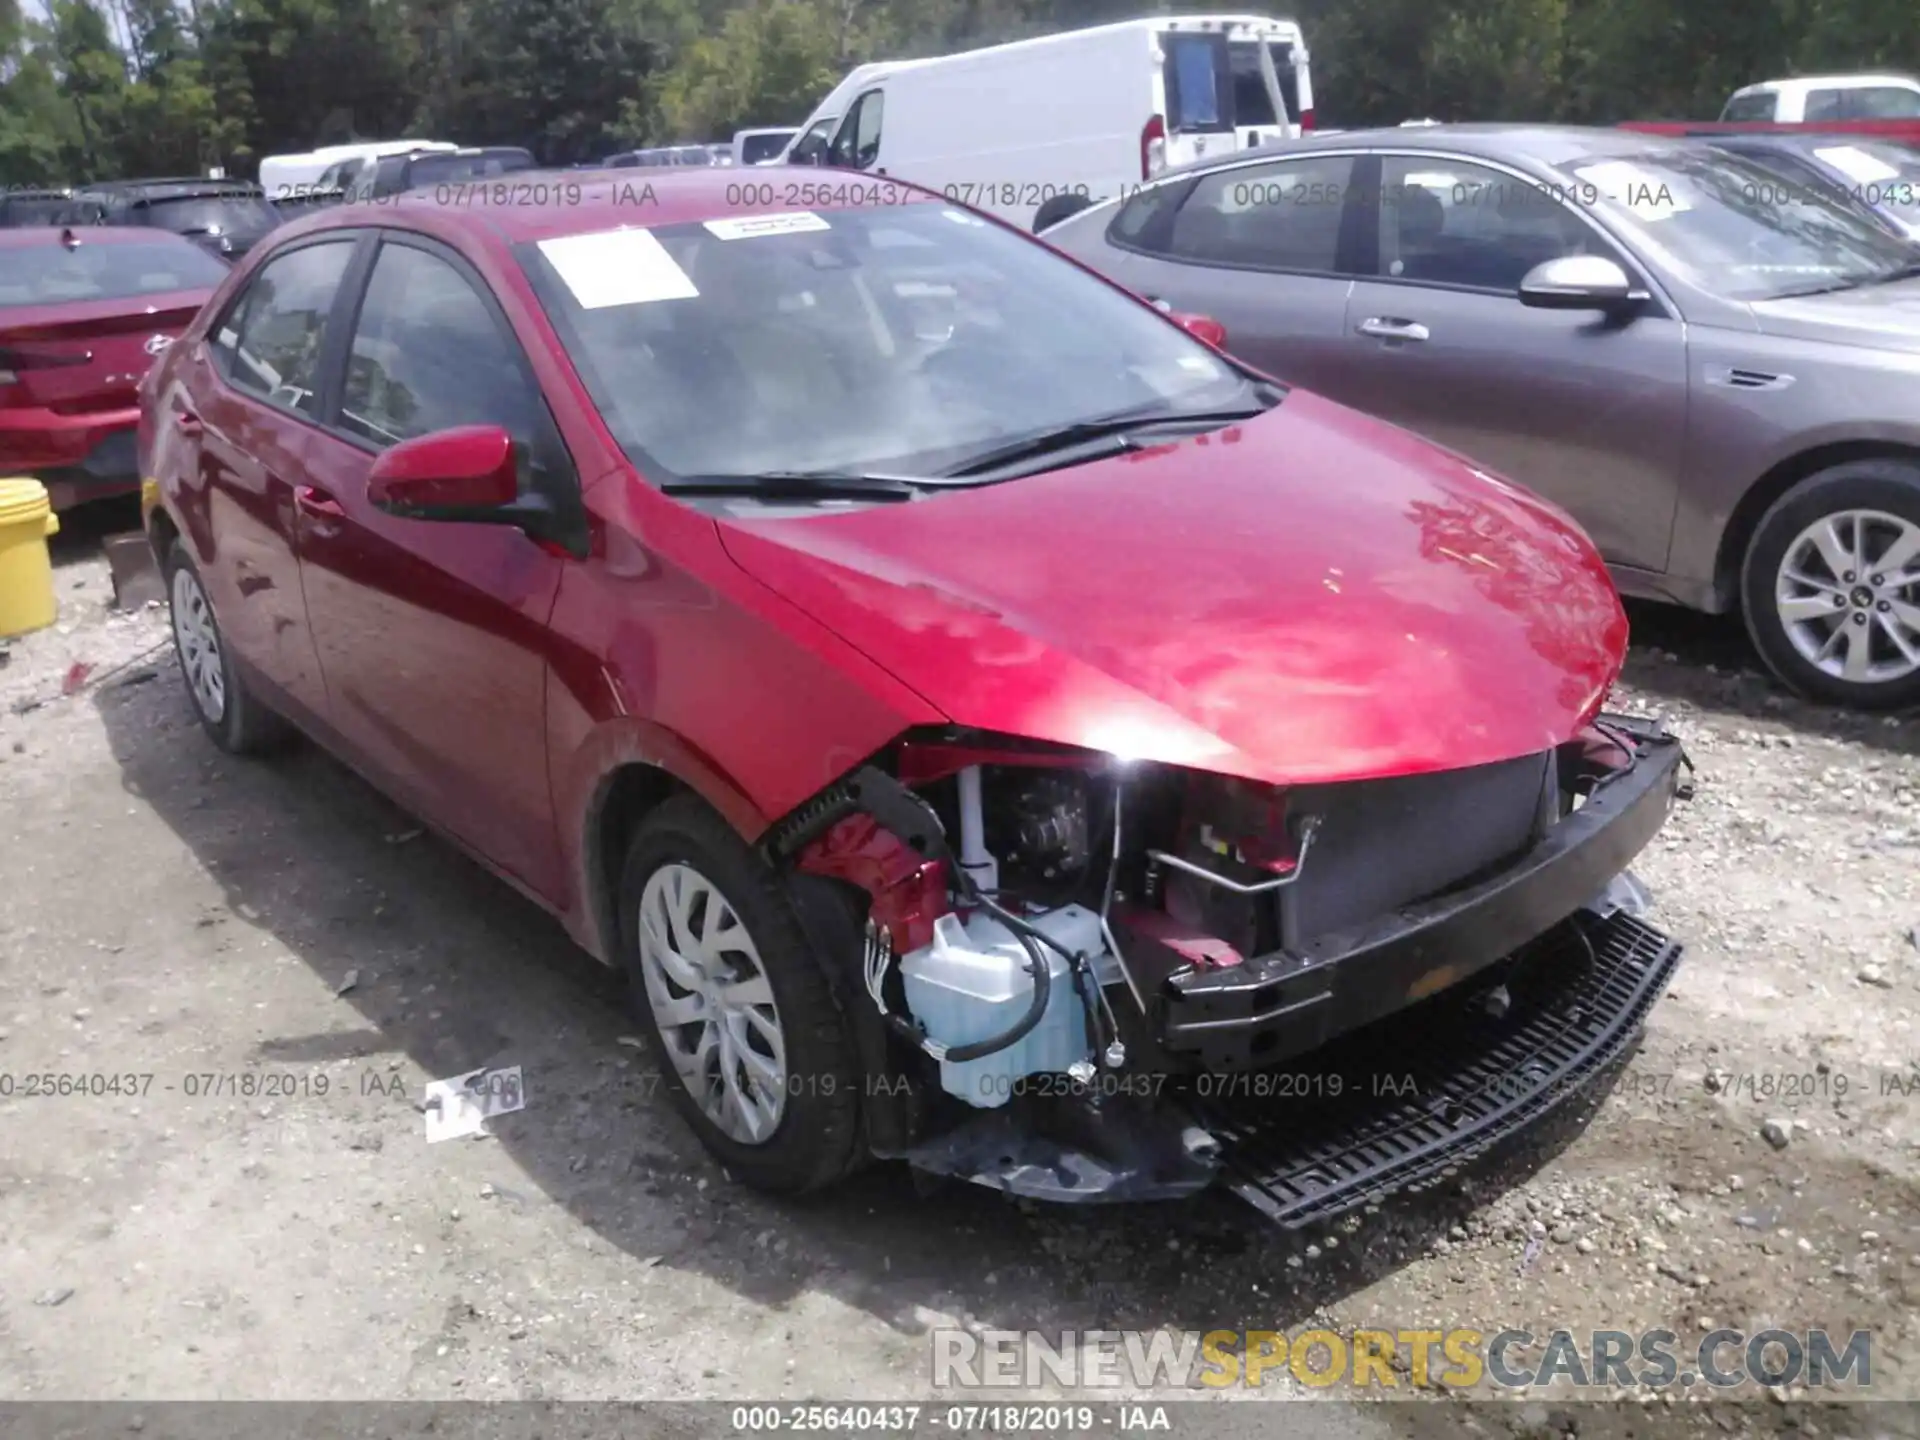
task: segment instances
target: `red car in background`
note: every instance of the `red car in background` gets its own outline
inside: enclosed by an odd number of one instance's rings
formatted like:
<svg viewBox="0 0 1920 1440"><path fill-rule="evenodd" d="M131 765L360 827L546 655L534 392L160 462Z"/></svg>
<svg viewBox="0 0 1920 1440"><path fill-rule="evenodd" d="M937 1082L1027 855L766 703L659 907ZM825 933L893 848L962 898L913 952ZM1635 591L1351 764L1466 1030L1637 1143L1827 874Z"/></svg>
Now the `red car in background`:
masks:
<svg viewBox="0 0 1920 1440"><path fill-rule="evenodd" d="M1673 971L1679 948L1639 919L1622 872L1666 819L1684 757L1659 727L1600 712L1623 659L1627 623L1599 555L1560 512L1418 438L1248 371L1169 316L994 219L905 184L783 180L741 187L721 171L568 176L483 208L419 196L323 212L278 231L245 260L146 381L139 447L189 700L216 745L253 751L297 725L560 918L583 947L625 972L675 1106L734 1175L776 1191L819 1187L871 1156L1060 1202L1173 1196L1219 1181L1290 1226L1420 1183L1539 1118L1622 1056Z"/></svg>
<svg viewBox="0 0 1920 1440"><path fill-rule="evenodd" d="M0 230L0 477L34 476L46 482L56 511L87 500L137 491L139 478L134 451L139 379L229 273L229 267L186 239L153 229L30 227Z"/></svg>

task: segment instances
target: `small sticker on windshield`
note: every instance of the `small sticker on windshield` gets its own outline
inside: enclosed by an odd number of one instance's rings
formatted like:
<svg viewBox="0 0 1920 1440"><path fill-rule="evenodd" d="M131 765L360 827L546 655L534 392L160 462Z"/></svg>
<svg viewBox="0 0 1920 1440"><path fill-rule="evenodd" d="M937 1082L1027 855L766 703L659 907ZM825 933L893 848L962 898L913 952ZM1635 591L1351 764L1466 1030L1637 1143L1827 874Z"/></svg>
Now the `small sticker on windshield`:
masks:
<svg viewBox="0 0 1920 1440"><path fill-rule="evenodd" d="M1692 209L1691 201L1668 180L1626 161L1608 161L1581 168L1576 173L1584 180L1643 221L1663 220Z"/></svg>
<svg viewBox="0 0 1920 1440"><path fill-rule="evenodd" d="M1842 145L1815 149L1815 155L1856 183L1871 185L1899 178L1899 170L1858 147Z"/></svg>
<svg viewBox="0 0 1920 1440"><path fill-rule="evenodd" d="M718 239L729 240L799 232L815 232L831 228L824 218L812 212L801 211L780 214L705 221L703 226Z"/></svg>
<svg viewBox="0 0 1920 1440"><path fill-rule="evenodd" d="M698 298L699 291L650 230L629 228L541 240L538 247L582 308L589 310L675 299Z"/></svg>

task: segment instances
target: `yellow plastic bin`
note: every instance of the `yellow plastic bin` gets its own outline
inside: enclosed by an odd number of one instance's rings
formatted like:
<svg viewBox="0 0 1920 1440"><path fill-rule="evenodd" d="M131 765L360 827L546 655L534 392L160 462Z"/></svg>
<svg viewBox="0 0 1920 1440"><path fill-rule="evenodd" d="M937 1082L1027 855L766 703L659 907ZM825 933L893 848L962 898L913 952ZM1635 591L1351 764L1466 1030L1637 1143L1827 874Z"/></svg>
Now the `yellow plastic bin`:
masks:
<svg viewBox="0 0 1920 1440"><path fill-rule="evenodd" d="M0 639L20 635L52 624L57 613L50 557L46 540L59 529L45 485L34 479L0 479Z"/></svg>

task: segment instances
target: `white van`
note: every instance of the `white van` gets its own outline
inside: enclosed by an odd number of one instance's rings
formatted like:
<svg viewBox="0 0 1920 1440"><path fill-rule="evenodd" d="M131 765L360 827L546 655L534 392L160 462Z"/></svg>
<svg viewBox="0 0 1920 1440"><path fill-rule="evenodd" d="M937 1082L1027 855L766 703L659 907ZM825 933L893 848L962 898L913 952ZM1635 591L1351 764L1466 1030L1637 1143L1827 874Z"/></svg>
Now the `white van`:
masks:
<svg viewBox="0 0 1920 1440"><path fill-rule="evenodd" d="M360 166L390 155L430 151L450 151L459 148L450 142L397 140L384 142L358 142L325 147L312 152L265 157L259 165L258 182L269 200L298 199L319 187L324 175L329 183L343 188Z"/></svg>
<svg viewBox="0 0 1920 1440"><path fill-rule="evenodd" d="M1086 205L1127 193L1169 166L1297 135L1314 127L1309 55L1299 26L1291 21L1243 15L1159 17L1111 24L930 59L867 64L855 69L816 107L783 158L789 164L815 164L914 181L1023 225L1044 226Z"/></svg>

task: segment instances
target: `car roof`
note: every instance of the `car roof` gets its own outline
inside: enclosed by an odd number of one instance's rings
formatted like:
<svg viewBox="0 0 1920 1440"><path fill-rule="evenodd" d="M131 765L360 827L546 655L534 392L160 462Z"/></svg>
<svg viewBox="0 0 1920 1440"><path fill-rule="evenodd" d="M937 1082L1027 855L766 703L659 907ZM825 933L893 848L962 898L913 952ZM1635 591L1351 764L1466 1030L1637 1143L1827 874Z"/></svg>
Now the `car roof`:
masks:
<svg viewBox="0 0 1920 1440"><path fill-rule="evenodd" d="M57 245L70 229L80 245L111 245L128 243L192 245L193 242L170 231L146 226L106 226L86 225L70 227L44 225L12 229L0 228L0 249Z"/></svg>
<svg viewBox="0 0 1920 1440"><path fill-rule="evenodd" d="M1664 149L1686 148L1686 140L1614 128L1517 124L1475 123L1342 131L1293 139L1223 153L1163 171L1157 181L1203 173L1254 158L1272 158L1351 149L1386 149L1409 152L1453 152L1511 163L1532 163L1556 166L1579 160L1643 154Z"/></svg>
<svg viewBox="0 0 1920 1440"><path fill-rule="evenodd" d="M376 223L389 224L415 217L427 228L481 234L512 244L620 228L642 228L791 212L797 207L781 202L781 186L753 187L770 198L763 204L741 204L742 186L731 167L697 166L649 169L549 170L518 172L517 182L549 173L555 186L565 186L570 203L556 204L537 187L520 186L522 199L487 205L464 204L462 195L441 196L432 190L405 191L379 204ZM281 233L306 235L321 229L352 228L369 223L353 205L328 209L298 221ZM878 182L848 178L847 189L882 184L928 201L944 203L938 193L897 181ZM853 196L845 206L823 204L812 207L830 213L836 209L872 209ZM578 203L570 202L577 186Z"/></svg>
<svg viewBox="0 0 1920 1440"><path fill-rule="evenodd" d="M121 181L89 186L76 199L91 195L147 201L199 198L249 197L261 195L260 187L250 181L195 178Z"/></svg>
<svg viewBox="0 0 1920 1440"><path fill-rule="evenodd" d="M1914 86L1917 77L1904 72L1870 72L1791 77L1766 81L1747 86L1735 91L1731 99L1760 94L1811 90L1818 88L1862 88L1891 85L1898 86Z"/></svg>

